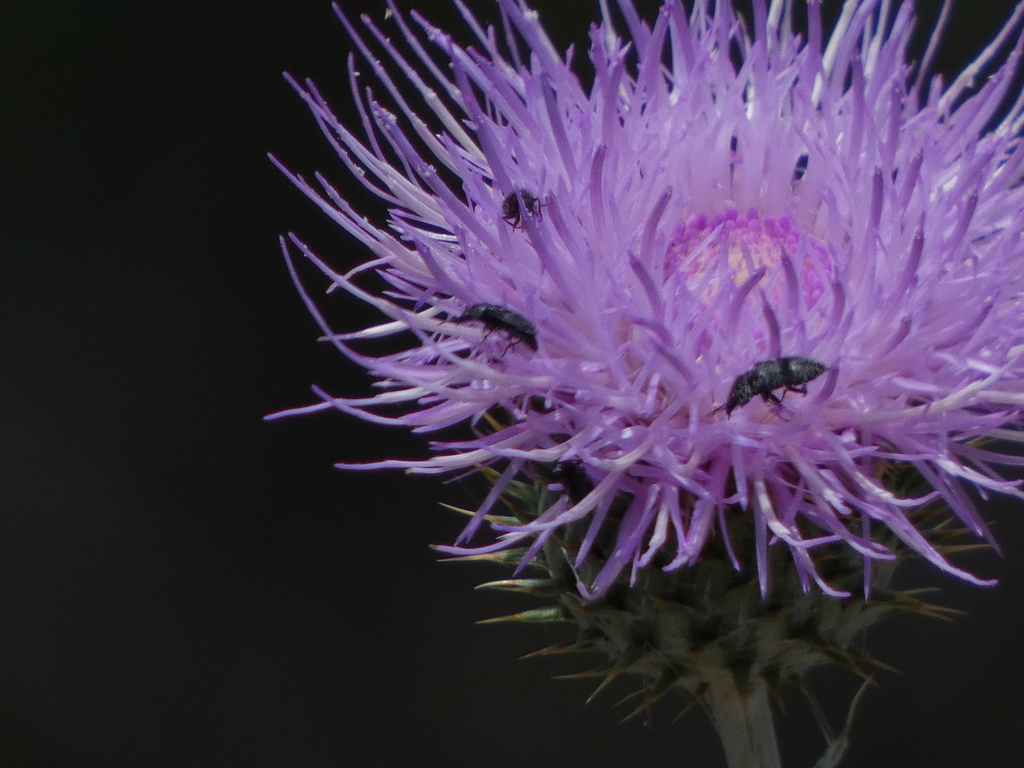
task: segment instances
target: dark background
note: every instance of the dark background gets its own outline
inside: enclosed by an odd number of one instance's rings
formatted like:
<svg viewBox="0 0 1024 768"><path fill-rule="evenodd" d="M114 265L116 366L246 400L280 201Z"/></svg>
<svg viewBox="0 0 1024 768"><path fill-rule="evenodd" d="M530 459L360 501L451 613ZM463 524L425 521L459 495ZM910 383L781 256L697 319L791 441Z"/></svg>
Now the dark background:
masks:
<svg viewBox="0 0 1024 768"><path fill-rule="evenodd" d="M465 488L393 473L357 474L334 471L332 461L415 455L423 448L406 434L332 414L265 424L263 413L311 401L311 381L343 395L365 392L368 377L325 347L287 277L275 238L297 230L336 264L354 264L365 255L270 167L268 149L305 174L322 168L352 197L360 196L279 72L315 77L342 112L348 98L344 60L350 45L325 0L8 2L0 13L0 672L0 766L500 766L725 765L713 732L700 711L673 725L677 704L657 708L651 721L619 725L614 692L584 708L589 684L548 679L583 667L568 661L517 661L517 656L560 638L546 628L474 626L476 620L531 604L473 592L473 584L505 574L482 565L438 564L426 544L450 540L461 523L436 501L466 502ZM974 557L968 564L1003 581L996 589L970 588L922 567L909 580L944 589L938 600L971 612L954 623L896 617L872 633L872 648L903 674L884 674L859 709L848 766L1009 766L1024 753L1020 716L1024 665L1024 531L1018 506L989 508L1007 555ZM953 73L991 36L1013 2L960 3L940 66ZM824 747L804 703L794 695L779 722L789 766L811 766ZM560 45L583 40L595 0L535 0ZM838 721L857 682L839 674L817 678L831 716ZM448 29L463 30L452 7L409 1ZM354 302L339 296L341 323L352 329L375 318ZM383 2L344 2L345 10L381 13ZM493 21L492 5L469 3Z"/></svg>

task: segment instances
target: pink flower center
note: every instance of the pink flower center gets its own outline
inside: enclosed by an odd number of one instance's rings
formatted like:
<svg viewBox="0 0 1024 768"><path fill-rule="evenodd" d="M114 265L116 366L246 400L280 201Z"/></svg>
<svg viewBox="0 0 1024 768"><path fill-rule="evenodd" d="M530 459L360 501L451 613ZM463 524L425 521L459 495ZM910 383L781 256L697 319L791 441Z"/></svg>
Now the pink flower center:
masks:
<svg viewBox="0 0 1024 768"><path fill-rule="evenodd" d="M787 286L783 260L788 258L797 277L798 290L804 309L812 309L823 293L831 272L831 260L823 243L797 228L787 216L762 219L754 208L745 214L729 209L710 218L703 214L695 216L685 223L677 226L667 250L667 275L680 270L688 287L697 291L701 302L706 307L715 303L725 287L729 296L761 268L765 268L765 276L759 285L774 306L785 300Z"/></svg>

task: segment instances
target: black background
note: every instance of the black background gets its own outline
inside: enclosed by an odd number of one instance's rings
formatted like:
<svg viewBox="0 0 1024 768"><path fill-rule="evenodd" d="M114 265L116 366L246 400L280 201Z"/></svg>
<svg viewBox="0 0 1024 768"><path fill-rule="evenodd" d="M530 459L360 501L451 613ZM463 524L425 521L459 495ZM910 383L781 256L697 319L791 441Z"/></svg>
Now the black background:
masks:
<svg viewBox="0 0 1024 768"><path fill-rule="evenodd" d="M676 704L620 727L614 691L584 708L589 685L548 679L583 665L515 659L561 635L539 627L474 627L474 621L531 604L472 592L472 585L504 574L481 565L437 564L426 544L450 540L461 523L436 501L466 502L464 488L392 473L356 474L332 470L332 461L418 455L423 446L403 433L332 414L265 424L263 413L310 401L310 381L343 395L365 392L369 378L323 345L287 276L275 238L297 230L336 264L354 264L365 255L269 166L269 150L305 174L323 168L351 197L360 198L280 71L315 77L342 112L348 97L344 58L351 47L325 0L8 2L0 13L0 626L0 766L500 766L725 765L713 732L699 711L672 725ZM975 556L968 564L1003 581L996 589L969 588L922 566L909 575L915 584L942 586L938 600L971 612L954 623L896 617L872 633L871 647L903 674L883 674L858 711L848 766L1009 766L1022 755L1024 535L1019 506L989 507L1007 557ZM960 3L940 67L954 73L991 36L1013 2ZM794 695L779 720L788 766L811 766L824 747L804 703ZM597 2L536 0L559 45L582 42ZM829 674L817 678L827 709L838 722L857 682ZM447 28L464 31L447 3L410 3ZM376 318L340 296L336 316L350 329ZM344 2L347 12L382 14L381 2ZM494 21L490 2L470 3Z"/></svg>

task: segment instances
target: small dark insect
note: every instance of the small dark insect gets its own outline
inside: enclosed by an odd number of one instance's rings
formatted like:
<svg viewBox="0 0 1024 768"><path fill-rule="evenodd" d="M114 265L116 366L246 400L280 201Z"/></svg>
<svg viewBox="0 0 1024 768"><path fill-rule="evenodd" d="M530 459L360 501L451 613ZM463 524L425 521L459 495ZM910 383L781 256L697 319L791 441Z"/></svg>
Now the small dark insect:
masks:
<svg viewBox="0 0 1024 768"><path fill-rule="evenodd" d="M469 307L458 317L453 320L458 323L476 320L481 321L489 331L501 331L513 339L513 344L521 340L532 350L537 351L536 328L532 322L517 312L499 305L487 304L478 304Z"/></svg>
<svg viewBox="0 0 1024 768"><path fill-rule="evenodd" d="M804 178L809 164L809 155L805 153L799 156L796 162L794 169L793 181L796 182Z"/></svg>
<svg viewBox="0 0 1024 768"><path fill-rule="evenodd" d="M726 404L717 408L716 411L725 409L728 417L734 409L747 403L756 395L760 395L765 402L781 404L782 400L774 394L774 390L784 387L783 398L788 391L807 394L806 384L828 370L828 366L811 358L795 356L777 358L758 362L749 370L743 373L735 379Z"/></svg>
<svg viewBox="0 0 1024 768"><path fill-rule="evenodd" d="M551 471L551 479L562 485L563 491L573 504L577 504L593 489L593 485L583 466L581 459L570 459L556 464Z"/></svg>
<svg viewBox="0 0 1024 768"><path fill-rule="evenodd" d="M522 198L522 207L520 203L519 196L514 192L506 196L502 203L502 218L515 229L522 227L523 206L525 208L525 212L531 216L539 216L542 205L538 198L526 190L520 190L519 194Z"/></svg>

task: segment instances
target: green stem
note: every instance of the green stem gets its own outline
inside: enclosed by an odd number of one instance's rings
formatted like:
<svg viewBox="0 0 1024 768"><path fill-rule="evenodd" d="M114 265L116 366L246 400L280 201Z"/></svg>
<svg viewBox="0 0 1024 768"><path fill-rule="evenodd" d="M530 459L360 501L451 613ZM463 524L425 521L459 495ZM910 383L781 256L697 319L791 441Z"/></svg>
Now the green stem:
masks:
<svg viewBox="0 0 1024 768"><path fill-rule="evenodd" d="M710 709L713 723L723 743L729 768L782 768L775 732L767 685L761 679L753 678L749 688L741 693L731 681L713 684L704 695L704 700Z"/></svg>

